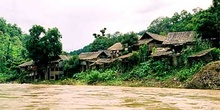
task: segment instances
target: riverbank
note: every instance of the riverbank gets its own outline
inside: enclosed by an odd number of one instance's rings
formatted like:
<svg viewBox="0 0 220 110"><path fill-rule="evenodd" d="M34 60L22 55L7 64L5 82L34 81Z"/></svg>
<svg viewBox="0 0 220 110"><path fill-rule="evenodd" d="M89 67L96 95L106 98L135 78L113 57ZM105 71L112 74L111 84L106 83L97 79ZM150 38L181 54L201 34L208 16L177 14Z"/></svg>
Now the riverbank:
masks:
<svg viewBox="0 0 220 110"><path fill-rule="evenodd" d="M136 69L135 69L130 72L126 72L128 73L121 74L117 71L113 71L112 69L99 71L97 70L93 70L74 74L72 78L65 78L58 80L54 80L32 81L23 81L23 82L19 80L7 82L9 81L5 80L5 82L0 82L1 83L13 83L11 84L20 83L40 84L59 85L88 85L109 86L115 86L136 87L150 87L171 88L188 88L209 89L219 89L220 85L219 83L220 79L219 75L220 67L219 69L220 64L220 60L215 62L211 62L205 66L202 64L192 65L194 66L170 70L168 72L163 71L163 73L170 73L168 74L164 74L163 76L159 76L162 74L154 74L144 73L145 70L143 72L144 65L142 65ZM149 70L149 68L145 69Z"/></svg>
<svg viewBox="0 0 220 110"><path fill-rule="evenodd" d="M159 81L154 79L148 80L136 80L128 81L116 80L112 80L104 82L98 82L90 84L89 84L86 82L81 80L77 80L72 78L65 78L67 79L53 80L48 80L38 81L26 82L22 82L22 83L18 81L6 82L0 83L3 84L34 84L38 85L38 84L55 85L85 85L102 86L116 86L133 87L151 87L168 88L190 88L186 85L190 82L181 82L174 78L167 80L163 81Z"/></svg>
<svg viewBox="0 0 220 110"><path fill-rule="evenodd" d="M75 75L74 74L74 78L68 78L60 80L50 80L44 81L32 82L30 83L37 84L48 84L69 85L89 85L110 86L116 86L137 87L159 87L164 88L162 87L171 88L192 88L197 89L195 88L202 89L219 89L220 87L219 80L220 82L220 61L215 61L217 62L213 62L209 63L203 67L198 67L201 65L197 65L196 67L178 71L177 74L169 74L165 76L161 77L155 77L152 75L148 75L145 77L133 77L133 74L129 74L129 73L121 75L120 75L116 72L111 70L107 70L102 72L96 70L94 71L88 71L83 73L79 73ZM185 76L179 76L178 72L182 74L181 75L185 74ZM180 77L184 78L184 80L180 80ZM189 73L192 72L194 73Z"/></svg>
<svg viewBox="0 0 220 110"><path fill-rule="evenodd" d="M42 81L32 82L29 84L41 84L58 85L85 85L102 86L116 86L133 87L151 87L168 88L185 88L185 83L182 83L176 80L162 81L151 80L141 81L122 81L118 80L103 82L101 82L93 84L88 84L85 82L80 81L78 80L67 78L68 79L56 80L46 80Z"/></svg>

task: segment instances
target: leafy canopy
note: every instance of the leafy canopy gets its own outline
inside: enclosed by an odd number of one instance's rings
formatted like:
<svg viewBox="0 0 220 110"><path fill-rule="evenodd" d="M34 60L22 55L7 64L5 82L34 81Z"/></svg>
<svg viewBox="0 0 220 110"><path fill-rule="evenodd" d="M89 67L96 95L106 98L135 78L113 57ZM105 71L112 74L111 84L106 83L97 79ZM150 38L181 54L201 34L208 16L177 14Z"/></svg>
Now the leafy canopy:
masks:
<svg viewBox="0 0 220 110"><path fill-rule="evenodd" d="M61 39L61 35L58 29L56 28L49 29L46 31L43 27L38 25L34 25L29 31L30 33L29 38L27 41L26 47L29 53L29 57L34 60L36 64L46 64L55 57L62 53L62 44L60 40Z"/></svg>

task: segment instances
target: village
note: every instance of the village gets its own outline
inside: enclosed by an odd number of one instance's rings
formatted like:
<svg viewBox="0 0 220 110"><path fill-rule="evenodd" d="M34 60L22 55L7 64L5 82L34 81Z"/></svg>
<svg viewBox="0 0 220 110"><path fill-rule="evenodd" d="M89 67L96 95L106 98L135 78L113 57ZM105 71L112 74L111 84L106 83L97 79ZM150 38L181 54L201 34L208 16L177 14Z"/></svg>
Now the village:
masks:
<svg viewBox="0 0 220 110"><path fill-rule="evenodd" d="M129 0L125 1L121 0L21 0L1 0L0 7L0 106L0 110L91 110L200 110L220 110L220 4L220 0L193 0L189 1L185 0Z"/></svg>
<svg viewBox="0 0 220 110"><path fill-rule="evenodd" d="M92 70L93 69L106 68L114 62L118 60L121 60L124 64L129 63L128 60L133 54L134 51L138 51L141 45L147 45L147 53L150 53L145 57L149 57L155 59L160 60L163 58L169 58L171 63L174 67L183 62L180 58L182 54L184 48L193 48L198 36L197 35L194 31L186 31L184 32L171 32L166 36L164 36L147 32L142 35L143 36L138 36L138 40L134 45L128 46L125 47L122 43L118 42L111 46L106 50L101 50L94 52L84 52L79 54L80 66L80 71ZM58 80L64 75L63 62L71 58L71 56L69 55L58 55L55 60L48 62L47 70L42 71L42 73L37 72L37 67L34 62L33 60L24 63L19 65L21 72L24 71L28 74L25 75L27 76L32 80L40 79L53 80ZM207 62L213 60L212 54L208 54L215 48L210 48L205 50L204 50L192 55L188 56L188 59L190 63L194 60L199 61L199 60L203 60L203 61L207 60ZM125 54L123 54L123 52L128 50L128 47L130 51Z"/></svg>

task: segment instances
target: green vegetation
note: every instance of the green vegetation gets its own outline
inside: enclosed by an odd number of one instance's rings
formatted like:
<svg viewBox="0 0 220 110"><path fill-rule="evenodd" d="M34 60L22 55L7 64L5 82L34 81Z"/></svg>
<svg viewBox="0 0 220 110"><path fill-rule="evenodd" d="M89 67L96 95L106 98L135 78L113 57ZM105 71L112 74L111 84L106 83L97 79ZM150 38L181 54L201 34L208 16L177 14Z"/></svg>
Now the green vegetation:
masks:
<svg viewBox="0 0 220 110"><path fill-rule="evenodd" d="M25 59L25 48L23 44L24 42L25 35L23 35L21 29L14 24L7 23L5 19L1 18L0 19L0 82L4 82L13 80L17 78L18 76L17 71L18 69L17 65L24 61Z"/></svg>
<svg viewBox="0 0 220 110"><path fill-rule="evenodd" d="M43 70L47 71L47 68L44 68L49 64L46 64L57 56L61 54L62 50L62 44L60 40L61 36L61 35L58 29L56 28L50 29L49 28L47 32L43 27L38 25L34 25L30 30L29 29L30 35L26 43L26 50L27 48L29 58L33 59L34 62L37 67L38 71L43 71Z"/></svg>
<svg viewBox="0 0 220 110"><path fill-rule="evenodd" d="M22 82L25 81L25 73L20 73L18 65L31 59L28 58L30 58L34 60L39 65L46 65L45 61L46 62L51 59L55 56L61 53L62 49L62 45L60 41L61 36L57 28L49 29L48 29L47 33L46 30L41 26L36 25L31 28L30 31L30 35L24 34L22 33L21 29L14 24L7 23L5 19L1 18L0 19L0 50L1 48L0 55L0 82L8 82L18 80Z"/></svg>
<svg viewBox="0 0 220 110"><path fill-rule="evenodd" d="M102 36L97 34L94 34L92 35L96 36L94 41L90 44L81 49L74 51L70 52L71 55L78 55L83 52L91 52L101 50L105 50L112 45L118 42L121 42L124 46L128 46L133 44L137 42L138 38L137 39L137 34L133 32L128 32L130 33L121 34L120 32L116 32L113 34L103 34L106 36Z"/></svg>
<svg viewBox="0 0 220 110"><path fill-rule="evenodd" d="M174 13L174 14L171 18L167 17L160 17L153 21L148 28L147 31L150 32L158 34L165 35L169 32L189 31L197 31L199 35L203 38L209 39L210 40L214 38L215 38L218 40L219 40L220 26L220 18L219 20L220 14L220 9L219 0L213 0L213 5L209 8L206 10L204 10L200 8L196 8L192 11L195 13L190 13L184 10L179 13ZM217 42L212 45L219 47L220 45L218 42Z"/></svg>
<svg viewBox="0 0 220 110"><path fill-rule="evenodd" d="M76 55L73 56L68 60L64 62L64 70L66 74L65 75L65 76L70 77L72 77L74 73L80 72L79 71L79 65L80 61L79 63L79 57Z"/></svg>
<svg viewBox="0 0 220 110"><path fill-rule="evenodd" d="M152 86L175 87L183 87L193 76L196 73L206 64L210 62L201 60L190 62L189 61L188 57L200 51L214 47L220 47L219 41L220 39L220 0L213 0L213 5L205 11L199 8L193 9L194 13L190 13L184 10L179 13L176 12L172 17L160 17L154 20L146 30L143 30L138 33L131 32L123 34L119 32L115 32L114 34L106 34L107 28L100 29L100 34L94 33L95 40L90 44L79 50L71 52L72 58L64 63L64 68L65 73L62 80L54 81L43 81L38 83L65 84L86 84L95 85L99 84L108 85L117 85L140 86ZM41 26L35 24L29 31L30 35L22 33L21 29L15 25L8 23L2 18L0 18L0 83L4 82L8 82L16 80L19 82L26 82L25 73L20 73L19 70L18 65L33 58L38 67L39 71L48 71L42 67L46 67L48 62L58 55L62 53L61 35L58 29L54 28L46 30ZM141 35L147 31L155 34L166 35L170 32L191 31L196 31L198 35L197 41L190 47L185 46L181 52L180 58L181 60L177 66L173 66L171 57L156 59L152 58L148 52L148 46L146 45L141 46L138 51L132 51L133 46L138 40L138 35ZM127 50L121 54L133 53L129 58L128 58L126 63L119 59L107 68L95 69L90 69L86 71L80 72L79 67L80 62L78 55L82 52L90 52L102 50L105 50L112 45L120 41ZM220 48L215 48L209 53L214 59L212 60L219 60ZM155 51L154 47L151 51Z"/></svg>

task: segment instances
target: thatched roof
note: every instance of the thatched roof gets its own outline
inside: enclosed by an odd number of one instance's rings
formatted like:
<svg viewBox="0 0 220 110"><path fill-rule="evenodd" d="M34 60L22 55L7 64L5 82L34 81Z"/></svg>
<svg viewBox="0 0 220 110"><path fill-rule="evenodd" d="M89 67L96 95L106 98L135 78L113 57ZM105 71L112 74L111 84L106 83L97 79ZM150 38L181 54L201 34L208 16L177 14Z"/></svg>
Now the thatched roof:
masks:
<svg viewBox="0 0 220 110"><path fill-rule="evenodd" d="M165 36L160 35L147 32L148 36L149 35L155 40L163 42L166 38Z"/></svg>
<svg viewBox="0 0 220 110"><path fill-rule="evenodd" d="M111 51L107 50L100 50L101 53L102 51L109 57L111 57Z"/></svg>
<svg viewBox="0 0 220 110"><path fill-rule="evenodd" d="M102 50L103 51L93 52L88 52L82 53L79 55L79 59L82 60L91 60L96 59L100 56L98 55L104 54L108 57L110 57L110 52Z"/></svg>
<svg viewBox="0 0 220 110"><path fill-rule="evenodd" d="M143 37L141 35L137 35L139 41L141 38Z"/></svg>
<svg viewBox="0 0 220 110"><path fill-rule="evenodd" d="M119 43L116 43L107 49L110 50L112 51L113 50L123 50L124 49L122 44L118 42Z"/></svg>
<svg viewBox="0 0 220 110"><path fill-rule="evenodd" d="M71 58L71 56L67 55L58 55L58 59L57 57L56 60L52 60L51 62L53 63L54 62L58 62L67 60Z"/></svg>
<svg viewBox="0 0 220 110"><path fill-rule="evenodd" d="M140 38L138 39L140 40L147 39L151 39L162 42L164 41L166 37L161 35L155 34L148 32L147 32Z"/></svg>
<svg viewBox="0 0 220 110"><path fill-rule="evenodd" d="M87 52L79 54L79 59L82 60L87 60L96 59L100 54L100 52Z"/></svg>
<svg viewBox="0 0 220 110"><path fill-rule="evenodd" d="M59 55L59 58L63 60L67 60L71 58L71 56L67 55Z"/></svg>
<svg viewBox="0 0 220 110"><path fill-rule="evenodd" d="M19 65L19 67L24 67L34 65L34 61L32 60L27 62L26 62Z"/></svg>
<svg viewBox="0 0 220 110"><path fill-rule="evenodd" d="M134 53L130 53L119 57L119 59L123 59L131 57L133 54Z"/></svg>
<svg viewBox="0 0 220 110"><path fill-rule="evenodd" d="M90 66L94 65L98 65L107 64L111 63L115 61L115 59L106 58L102 58L95 61L95 62L90 65Z"/></svg>
<svg viewBox="0 0 220 110"><path fill-rule="evenodd" d="M154 57L167 56L173 53L170 48L156 48L155 52L152 53L151 56Z"/></svg>
<svg viewBox="0 0 220 110"><path fill-rule="evenodd" d="M62 60L62 61L67 60L70 58L71 58L71 56L65 55L58 55L58 59L57 59L49 62L58 62ZM23 67L30 66L34 65L34 61L32 60L30 61L29 61L19 65L19 67Z"/></svg>
<svg viewBox="0 0 220 110"><path fill-rule="evenodd" d="M147 44L153 40L154 39L141 39L143 40L139 40L137 45L140 45Z"/></svg>
<svg viewBox="0 0 220 110"><path fill-rule="evenodd" d="M213 50L215 48L209 48L211 49L207 49L199 52L193 55L189 56L189 58L193 58L200 57L204 56Z"/></svg>
<svg viewBox="0 0 220 110"><path fill-rule="evenodd" d="M168 33L168 34L164 42L163 43L163 44L168 45L182 45L189 42L194 42L195 40L195 32L193 31L188 31L184 32L172 32Z"/></svg>

